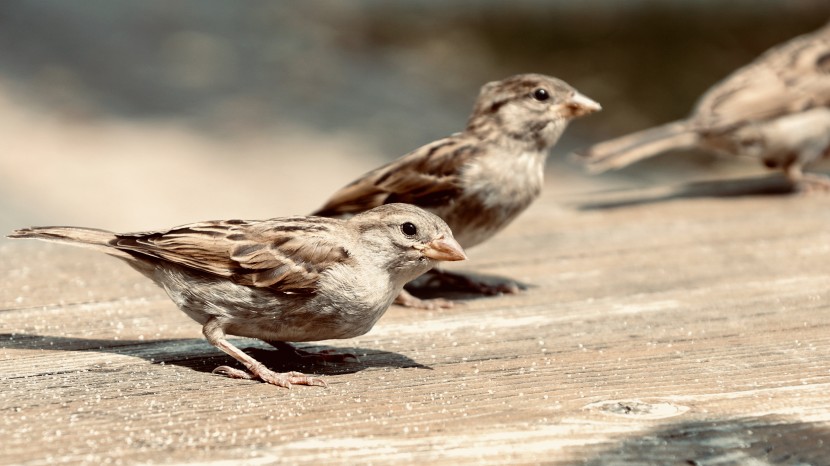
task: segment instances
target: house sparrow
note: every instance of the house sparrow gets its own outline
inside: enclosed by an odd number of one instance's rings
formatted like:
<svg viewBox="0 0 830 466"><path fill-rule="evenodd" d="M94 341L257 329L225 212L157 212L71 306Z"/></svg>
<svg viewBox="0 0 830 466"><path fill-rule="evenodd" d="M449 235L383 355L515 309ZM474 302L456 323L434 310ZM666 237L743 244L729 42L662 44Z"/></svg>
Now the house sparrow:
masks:
<svg viewBox="0 0 830 466"><path fill-rule="evenodd" d="M367 333L384 313L405 284L432 268L437 261L464 260L466 256L445 222L436 216L411 205L389 204L362 213L347 220L313 217L292 217L258 221L229 220L194 223L162 231L121 234L96 229L69 227L39 227L15 230L9 238L34 238L89 247L121 259L162 287L181 310L203 326L203 333L210 343L242 363L249 372L222 366L213 371L235 378L256 378L285 388L293 384L326 386L322 379L295 372L275 373L228 341L225 334L257 338L279 347L282 342L291 342L355 337Z"/></svg>
<svg viewBox="0 0 830 466"><path fill-rule="evenodd" d="M727 154L753 156L761 159L766 166L783 170L792 183L800 188L829 188L830 180L816 175L803 175L802 167L830 154L827 131L830 102L830 24L816 31L793 39L770 49L751 63L737 70L709 89L700 99L688 119L673 122L597 144L578 154L591 171L598 172L621 168L637 161L671 150L697 147Z"/></svg>
<svg viewBox="0 0 830 466"><path fill-rule="evenodd" d="M312 214L330 217L347 217L387 203L402 202L413 204L435 213L447 222L459 243L467 249L488 239L511 222L539 196L543 183L544 166L548 151L556 142L572 119L600 110L600 105L581 94L562 80L538 74L522 74L486 84L482 87L466 127L463 132L433 142L415 150L390 163L365 174L335 193L324 206ZM515 283L488 285L463 276L442 271L436 277L465 285L475 291L487 294L519 291ZM447 307L452 303L445 300L419 300L404 291L396 302L407 306L424 308Z"/></svg>

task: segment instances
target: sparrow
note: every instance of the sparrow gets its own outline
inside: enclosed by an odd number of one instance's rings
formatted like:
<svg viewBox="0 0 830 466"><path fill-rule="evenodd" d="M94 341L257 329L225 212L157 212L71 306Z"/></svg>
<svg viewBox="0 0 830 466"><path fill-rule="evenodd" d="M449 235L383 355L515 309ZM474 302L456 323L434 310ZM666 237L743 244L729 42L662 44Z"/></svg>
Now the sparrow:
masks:
<svg viewBox="0 0 830 466"><path fill-rule="evenodd" d="M830 180L822 176L803 173L803 167L830 154L828 135L830 99L830 22L819 30L795 38L771 48L749 64L738 69L716 84L700 97L689 117L597 144L576 154L590 171L597 173L612 169L618 169L643 159L671 150L699 148L729 155L757 157L769 168L782 170L790 181L799 189L830 188Z"/></svg>
<svg viewBox="0 0 830 466"><path fill-rule="evenodd" d="M600 105L577 91L562 80L539 74L520 74L498 81L487 83L481 89L465 129L461 132L425 145L389 163L363 175L333 194L327 202L312 214L329 217L347 217L384 204L402 202L419 206L437 215L447 222L459 243L466 249L485 241L509 224L539 196L543 185L544 167L549 149L554 146L571 120L601 110ZM489 294L519 292L516 283L489 285L458 274L436 270L436 277L465 286L474 291ZM396 302L405 306L426 308L449 307L451 302L444 300L420 300L404 291Z"/></svg>
<svg viewBox="0 0 830 466"><path fill-rule="evenodd" d="M161 231L119 234L104 230L78 227L34 227L12 231L9 238L33 238L88 247L121 259L163 288L181 310L202 326L203 334L210 343L243 364L247 371L221 366L213 371L233 378L256 379L289 389L292 384L326 386L322 379L297 372L275 373L228 341L226 335L256 338L280 348L287 342L350 338L367 333L388 308L406 283L429 270L439 261L464 260L466 256L445 222L436 216L414 206L396 203L378 207L345 220L315 217L289 217L258 221L232 220L192 223Z"/></svg>

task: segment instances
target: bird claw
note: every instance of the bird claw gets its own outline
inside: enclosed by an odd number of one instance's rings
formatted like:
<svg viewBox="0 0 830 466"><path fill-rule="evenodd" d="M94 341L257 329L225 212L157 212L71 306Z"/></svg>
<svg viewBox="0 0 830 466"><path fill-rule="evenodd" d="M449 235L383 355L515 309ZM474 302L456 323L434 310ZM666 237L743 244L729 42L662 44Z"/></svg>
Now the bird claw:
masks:
<svg viewBox="0 0 830 466"><path fill-rule="evenodd" d="M402 306L411 308L429 310L446 309L454 307L455 303L453 301L442 298L424 299L417 298L404 290L402 290L395 299L394 303Z"/></svg>
<svg viewBox="0 0 830 466"><path fill-rule="evenodd" d="M801 174L794 182L798 193L808 195L814 193L830 193L830 178L821 175L809 173L811 174Z"/></svg>
<svg viewBox="0 0 830 466"><path fill-rule="evenodd" d="M486 295L516 294L518 294L521 290L520 286L514 282L506 282L493 284L481 282L476 282L472 279L470 285L480 293Z"/></svg>
<svg viewBox="0 0 830 466"><path fill-rule="evenodd" d="M251 369L251 373L226 366L219 366L211 372L232 378L252 380L256 378L270 384L290 389L292 385L300 385L328 387L327 383L322 378L308 376L298 372L277 373L266 368L256 366Z"/></svg>
<svg viewBox="0 0 830 466"><path fill-rule="evenodd" d="M215 374L223 375L230 378L251 380L255 378L252 374L248 373L248 372L226 366L218 366L211 372Z"/></svg>
<svg viewBox="0 0 830 466"><path fill-rule="evenodd" d="M292 385L296 385L317 386L327 388L328 386L326 382L321 378L308 376L298 372L277 373L266 369L266 372L258 374L258 377L264 381L272 384L290 389Z"/></svg>

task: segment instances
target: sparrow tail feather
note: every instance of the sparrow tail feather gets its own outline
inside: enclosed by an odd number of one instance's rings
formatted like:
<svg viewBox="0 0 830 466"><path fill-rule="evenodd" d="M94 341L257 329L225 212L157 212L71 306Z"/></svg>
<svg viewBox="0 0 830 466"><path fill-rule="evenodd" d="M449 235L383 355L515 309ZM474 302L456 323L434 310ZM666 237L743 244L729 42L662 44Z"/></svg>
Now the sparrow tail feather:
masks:
<svg viewBox="0 0 830 466"><path fill-rule="evenodd" d="M694 147L698 143L699 135L690 129L686 121L681 120L627 135L597 144L577 154L581 162L585 164L590 172L597 173L619 169L643 159L651 157L667 151Z"/></svg>
<svg viewBox="0 0 830 466"><path fill-rule="evenodd" d="M115 234L109 231L98 229L76 227L54 226L47 227L34 227L15 230L8 235L8 238L18 239L23 238L29 238L74 245L89 248L103 252L116 257L129 260L134 258L129 254L114 247L113 242L116 238Z"/></svg>

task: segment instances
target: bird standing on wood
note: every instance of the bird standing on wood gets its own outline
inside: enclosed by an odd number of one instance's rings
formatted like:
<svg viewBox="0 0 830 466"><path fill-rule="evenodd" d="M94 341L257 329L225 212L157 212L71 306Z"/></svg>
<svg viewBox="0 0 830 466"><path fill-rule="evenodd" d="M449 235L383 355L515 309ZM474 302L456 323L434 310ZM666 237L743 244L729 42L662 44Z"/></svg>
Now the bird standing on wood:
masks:
<svg viewBox="0 0 830 466"><path fill-rule="evenodd" d="M367 173L338 191L314 215L334 217L347 217L387 203L402 202L416 205L434 213L446 221L463 247L470 248L488 239L511 222L539 196L543 184L544 166L549 149L555 144L572 119L601 110L600 105L576 91L573 87L558 79L538 74L522 74L486 84L482 87L464 131L425 145L388 164ZM514 282L493 285L482 283L461 275L435 271L438 278L487 294L519 291ZM450 306L452 302L445 300L420 300L404 291L396 302L407 306L429 308Z"/></svg>
<svg viewBox="0 0 830 466"><path fill-rule="evenodd" d="M815 32L794 38L767 51L751 63L735 71L703 94L688 118L641 131L597 144L578 154L592 173L621 168L638 161L667 151L697 147L731 155L742 155L760 158L767 167L782 170L796 187L802 189L830 189L830 180L821 176L802 173L803 167L830 154L830 23Z"/></svg>
<svg viewBox="0 0 830 466"><path fill-rule="evenodd" d="M194 223L162 231L122 234L96 229L69 227L38 227L15 230L9 238L33 238L88 247L121 259L162 287L181 310L203 326L203 333L210 343L242 363L248 372L223 366L213 371L235 378L255 378L285 388L293 384L326 386L322 379L295 372L275 373L228 341L225 334L257 338L279 347L288 342L349 338L365 334L385 312L406 283L429 270L439 261L464 260L466 256L444 221L432 214L411 205L391 204L366 211L347 220L315 217L292 217L258 221L229 220Z"/></svg>

